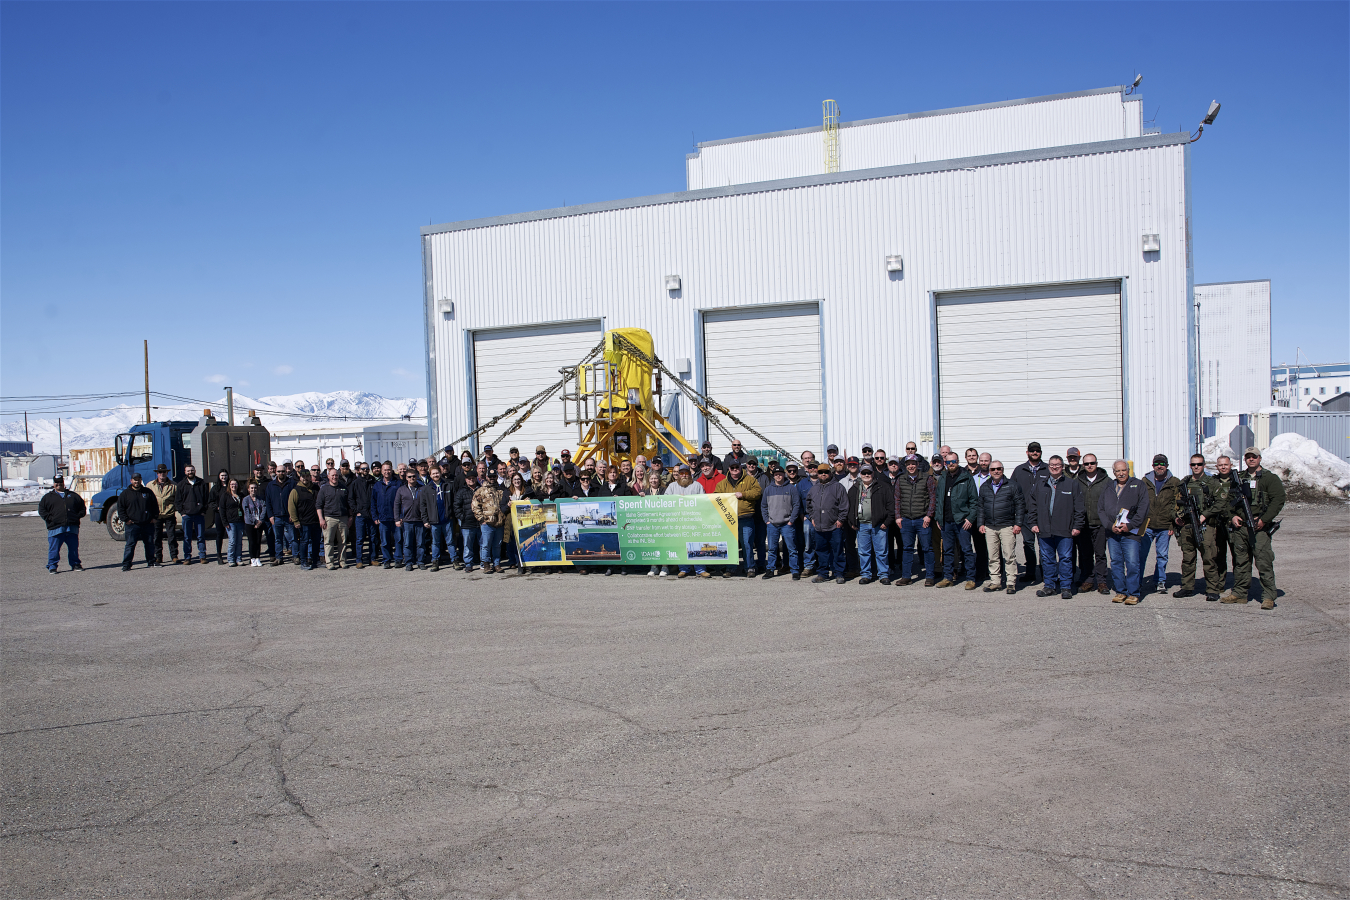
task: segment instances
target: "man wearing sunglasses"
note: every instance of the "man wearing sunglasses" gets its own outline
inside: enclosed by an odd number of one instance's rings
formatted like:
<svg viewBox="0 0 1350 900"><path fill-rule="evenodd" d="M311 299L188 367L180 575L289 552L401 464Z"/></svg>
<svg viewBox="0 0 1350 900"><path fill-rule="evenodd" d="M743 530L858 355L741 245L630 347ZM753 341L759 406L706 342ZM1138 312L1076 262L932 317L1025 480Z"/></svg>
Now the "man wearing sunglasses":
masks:
<svg viewBox="0 0 1350 900"><path fill-rule="evenodd" d="M1222 602L1246 604L1251 577L1251 568L1253 560L1259 571L1263 597L1261 609L1274 609L1277 592L1273 567L1274 559L1271 538L1278 525L1275 520L1285 504L1286 496L1282 481L1273 473L1262 468L1260 450L1250 446L1244 453L1245 469L1237 479L1231 491L1231 515L1229 539L1235 547L1234 585L1231 592L1222 598Z"/></svg>
<svg viewBox="0 0 1350 900"><path fill-rule="evenodd" d="M1216 517L1222 518L1223 507L1216 479L1205 472L1203 454L1194 454L1189 459L1189 474L1181 480L1182 492L1173 526L1182 552L1181 586L1172 596L1179 598L1194 596L1197 555L1202 559L1207 601L1219 600L1221 583L1216 560L1215 528L1210 520ZM1201 543L1197 543L1195 532L1197 523L1202 533ZM1196 515L1193 522L1191 517L1192 509Z"/></svg>
<svg viewBox="0 0 1350 900"><path fill-rule="evenodd" d="M1081 456L1081 470L1077 479L1082 486L1084 496L1086 516L1086 526L1075 539L1078 557L1079 575L1082 581L1079 587L1080 594L1096 587L1100 594L1109 594L1111 590L1108 569L1107 546L1109 523L1103 524L1098 513L1098 504L1102 491L1113 479L1099 464L1096 456L1090 452Z"/></svg>
<svg viewBox="0 0 1350 900"><path fill-rule="evenodd" d="M983 589L988 592L1004 589L1009 594L1015 594L1017 577L1016 546L1026 512L1024 499L1020 486L1005 478L1005 468L1001 461L991 460L989 466L989 478L980 486L976 506L976 524L988 547L989 569L989 581Z"/></svg>

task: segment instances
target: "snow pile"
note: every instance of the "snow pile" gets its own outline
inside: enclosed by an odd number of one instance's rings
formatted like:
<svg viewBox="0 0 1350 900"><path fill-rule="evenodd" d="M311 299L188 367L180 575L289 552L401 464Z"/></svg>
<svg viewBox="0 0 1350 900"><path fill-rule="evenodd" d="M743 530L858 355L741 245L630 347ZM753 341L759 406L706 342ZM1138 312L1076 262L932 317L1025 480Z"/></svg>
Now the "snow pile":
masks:
<svg viewBox="0 0 1350 900"><path fill-rule="evenodd" d="M4 479L0 481L0 487L9 490L31 487L39 487L39 482L27 479Z"/></svg>
<svg viewBox="0 0 1350 900"><path fill-rule="evenodd" d="M1350 463L1326 451L1315 441L1295 433L1285 433L1275 437L1263 452L1262 466L1278 475L1286 485L1301 484L1340 499L1345 499L1350 488Z"/></svg>
<svg viewBox="0 0 1350 900"><path fill-rule="evenodd" d="M1201 452L1205 459L1207 468L1212 472L1216 467L1218 456L1228 456L1237 465L1241 464L1237 455L1226 442L1224 437L1215 436L1206 438L1202 446Z"/></svg>
<svg viewBox="0 0 1350 900"><path fill-rule="evenodd" d="M263 424L272 430L301 428L308 424L339 425L338 419L317 417L344 417L355 425L397 420L407 415L419 423L425 421L427 403L421 398L387 398L366 392L339 391L327 393L309 392L298 394L250 398L236 392L233 398L237 422L242 422L249 409L256 409ZM115 436L144 420L144 406L122 404L90 417L60 419L60 435L57 419L29 419L28 431L36 453L57 453L62 445L65 449L112 446ZM209 406L221 422L225 421L226 404L223 397L205 404L160 405L151 409L156 421L177 420L196 422L204 406ZM24 440L24 423L18 420L0 424L0 440Z"/></svg>
<svg viewBox="0 0 1350 900"><path fill-rule="evenodd" d="M0 495L0 505L14 503L34 502L40 500L43 495L48 492L51 488L34 485L10 489L6 488Z"/></svg>

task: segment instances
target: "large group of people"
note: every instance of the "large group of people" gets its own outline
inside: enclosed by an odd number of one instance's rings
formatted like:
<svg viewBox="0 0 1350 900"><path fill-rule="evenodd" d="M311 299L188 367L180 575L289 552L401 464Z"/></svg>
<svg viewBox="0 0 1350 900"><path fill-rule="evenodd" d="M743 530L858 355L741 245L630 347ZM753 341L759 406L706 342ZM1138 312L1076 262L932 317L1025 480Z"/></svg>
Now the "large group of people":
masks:
<svg viewBox="0 0 1350 900"><path fill-rule="evenodd" d="M126 534L122 568L130 571L139 545L147 566L180 565L177 531L181 521L182 563L340 569L346 567L437 571L443 566L466 572L544 571L523 565L511 534L510 503L517 501L665 494L728 494L736 497L740 558L725 565L648 566L652 577L753 577L906 586L1016 592L1020 583L1041 583L1037 597L1097 592L1132 606L1149 590L1163 591L1172 536L1182 549L1181 583L1174 597L1193 596L1202 572L1206 599L1246 603L1253 562L1259 571L1264 608L1273 608L1276 595L1271 541L1285 497L1280 478L1262 467L1259 449L1246 449L1241 470L1223 456L1210 474L1201 455L1191 456L1185 477L1173 475L1166 455L1157 454L1144 477L1134 477L1124 459L1111 462L1109 473L1096 456L1073 447L1045 459L1039 442L1028 443L1025 460L1012 469L971 447L960 457L947 446L926 460L911 441L900 456L864 445L860 456L844 455L832 444L819 461L812 450L786 461L747 454L738 440L720 457L705 440L699 452L668 468L663 458L638 456L611 465L592 457L576 465L567 449L554 459L542 445L527 459L514 447L502 458L488 445L477 460L468 450L394 463L284 461L257 466L243 484L222 470L208 483L190 465L176 482L162 464L148 485L137 473L115 503ZM85 503L59 480L39 506L49 532L48 570L56 573L63 544L72 569L79 569L78 530ZM577 566L579 573L627 574L641 569ZM1221 596L1231 548L1234 576L1232 590ZM1152 584L1144 577L1150 548L1155 560ZM214 529L215 553L207 556L207 526Z"/></svg>

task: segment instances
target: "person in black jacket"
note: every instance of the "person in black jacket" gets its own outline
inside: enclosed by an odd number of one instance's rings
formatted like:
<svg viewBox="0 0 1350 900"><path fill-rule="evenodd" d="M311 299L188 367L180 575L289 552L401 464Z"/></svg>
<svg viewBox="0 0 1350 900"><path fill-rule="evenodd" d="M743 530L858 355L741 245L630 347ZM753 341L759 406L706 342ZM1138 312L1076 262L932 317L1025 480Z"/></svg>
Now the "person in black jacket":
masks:
<svg viewBox="0 0 1350 900"><path fill-rule="evenodd" d="M457 563L453 534L455 529L454 506L454 483L445 478L439 466L429 470L429 482L421 488L418 494L418 501L425 531L429 537L431 571L439 571L441 557L445 556L451 565Z"/></svg>
<svg viewBox="0 0 1350 900"><path fill-rule="evenodd" d="M146 567L155 566L155 523L159 510L158 500L150 490L144 486L139 472L132 476L130 486L121 493L118 500L118 512L124 526L125 544L122 565L122 571L130 571L134 560L136 544L142 542L145 549Z"/></svg>
<svg viewBox="0 0 1350 900"><path fill-rule="evenodd" d="M198 546L199 561L204 564L206 560L205 538L206 516L210 503L210 485L203 479L197 477L195 466L189 465L184 466L184 477L177 482L177 507L182 516L183 538L183 556L185 564L192 565L191 542L195 533Z"/></svg>
<svg viewBox="0 0 1350 900"><path fill-rule="evenodd" d="M358 463L356 472L348 484L348 505L350 518L349 529L351 536L350 544L353 558L358 569L364 568L371 563L371 555L374 542L374 532L371 514L371 486L374 480L370 475L368 464ZM365 543L368 535L371 539L371 547Z"/></svg>
<svg viewBox="0 0 1350 900"><path fill-rule="evenodd" d="M1049 477L1048 465L1042 460L1042 448L1038 441L1033 441L1028 444L1026 453L1027 461L1017 466L1009 476L1021 489L1028 506L1035 487ZM1027 518L1020 523L1025 565L1023 580L1030 582L1036 582L1037 556L1037 547L1036 534L1030 529L1034 523Z"/></svg>
<svg viewBox="0 0 1350 900"><path fill-rule="evenodd" d="M479 525L472 509L473 496L479 485L477 472L474 467L465 467L461 469L461 481L453 490L453 517L460 525L463 550L463 567L466 574L473 572L473 561L481 542Z"/></svg>
<svg viewBox="0 0 1350 900"><path fill-rule="evenodd" d="M889 482L877 479L873 466L865 464L861 467L859 478L848 490L848 524L856 532L861 576L857 584L866 585L877 579L883 585L890 585L888 550L889 525L894 515L894 494Z"/></svg>
<svg viewBox="0 0 1350 900"><path fill-rule="evenodd" d="M990 477L978 490L976 508L976 525L986 541L988 549L990 581L983 589L987 592L1004 589L1011 595L1016 592L1017 570L1015 547L1026 514L1025 501L1020 485L1005 477L1005 467L1001 461L993 460L990 465ZM995 572L1000 575L995 585Z"/></svg>
<svg viewBox="0 0 1350 900"><path fill-rule="evenodd" d="M66 544L70 570L82 570L78 552L79 522L86 514L86 505L79 495L65 489L63 476L58 474L53 479L53 488L39 502L38 513L48 528L49 550L47 568L53 575L58 571L61 545Z"/></svg>
<svg viewBox="0 0 1350 900"><path fill-rule="evenodd" d="M226 523L220 513L220 498L222 493L228 491L229 473L227 469L221 469L218 473L216 480L211 486L208 498L208 505L207 524L216 528L215 543L217 563L221 565L225 564L222 547L227 535Z"/></svg>

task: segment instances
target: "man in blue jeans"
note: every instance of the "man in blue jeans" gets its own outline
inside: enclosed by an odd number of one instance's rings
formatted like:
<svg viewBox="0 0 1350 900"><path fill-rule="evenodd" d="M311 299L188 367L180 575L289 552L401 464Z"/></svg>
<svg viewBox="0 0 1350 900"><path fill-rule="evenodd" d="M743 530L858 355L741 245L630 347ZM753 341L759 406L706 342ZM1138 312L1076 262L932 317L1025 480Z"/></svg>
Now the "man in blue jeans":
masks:
<svg viewBox="0 0 1350 900"><path fill-rule="evenodd" d="M289 498L297 482L296 476L279 469L277 476L269 480L264 490L267 515L274 534L274 558L271 565L278 566L284 564L284 550L289 547L294 563L299 563L299 550L295 527L289 517ZM190 561L188 546L188 515L184 513L185 557ZM181 481L179 497L184 495ZM204 555L204 541L200 545Z"/></svg>
<svg viewBox="0 0 1350 900"><path fill-rule="evenodd" d="M976 563L971 536L974 525L976 502L975 484L970 472L961 466L960 461L954 452L947 452L943 458L944 470L938 479L936 499L936 520L942 534L944 578L935 585L938 589L956 584L956 551L959 544L963 555L966 590L974 590L976 586Z"/></svg>
<svg viewBox="0 0 1350 900"><path fill-rule="evenodd" d="M785 470L775 459L768 464L770 482L765 486L760 503L761 518L764 524L767 543L766 569L762 577L766 580L775 577L778 566L778 545L780 536L787 547L788 565L793 580L800 580L801 562L797 544L796 528L802 512L801 496L797 486L788 481Z"/></svg>
<svg viewBox="0 0 1350 900"><path fill-rule="evenodd" d="M831 579L825 572L831 572L837 584L845 583L845 557L842 540L844 525L848 515L848 495L843 485L833 480L833 468L823 463L817 469L815 483L808 494L807 503L807 515L813 528L818 570L811 583L823 583Z"/></svg>
<svg viewBox="0 0 1350 900"><path fill-rule="evenodd" d="M802 513L796 532L797 541L803 564L802 575L812 575L816 566L816 558L814 548L814 532L806 512L807 496L814 482L813 476L815 471L814 453L805 450L801 455L803 461L800 469L796 463L789 462L786 466L788 480L798 488Z"/></svg>
<svg viewBox="0 0 1350 900"><path fill-rule="evenodd" d="M1060 592L1063 599L1073 598L1073 539L1078 536L1085 525L1084 495L1080 481L1065 475L1063 458L1055 454L1048 461L1048 478L1043 481L1035 481L1028 499L1026 517L1038 539L1044 586L1036 592L1038 597L1048 597Z"/></svg>
<svg viewBox="0 0 1350 900"><path fill-rule="evenodd" d="M370 498L371 517L381 551L383 568L402 567L402 541L399 527L395 525L394 506L395 498L401 485L390 463L384 463L381 467L381 477L371 485Z"/></svg>
<svg viewBox="0 0 1350 900"><path fill-rule="evenodd" d="M1098 516L1103 525L1108 527L1107 544L1111 559L1111 574L1116 593L1111 602L1135 605L1139 602L1141 566L1141 548L1140 539L1150 514L1150 499L1148 490L1141 480L1129 476L1128 464L1123 460L1116 460L1112 467L1115 483L1107 485L1100 493L1098 501Z"/></svg>
<svg viewBox="0 0 1350 900"><path fill-rule="evenodd" d="M54 574L58 571L61 545L66 545L70 570L82 570L78 549L80 519L86 516L86 505L79 495L65 489L63 476L56 474L53 479L53 489L41 498L37 512L48 528L49 550L47 570Z"/></svg>
<svg viewBox="0 0 1350 900"><path fill-rule="evenodd" d="M1149 522L1140 548L1141 564L1141 578L1147 564L1148 547L1153 546L1156 554L1155 574L1154 581L1156 590L1165 592L1170 540L1174 521L1179 517L1178 504L1182 485L1180 480L1170 472L1166 455L1157 453L1153 459L1152 471L1141 478L1150 495L1149 503L1150 509Z"/></svg>
<svg viewBox="0 0 1350 900"><path fill-rule="evenodd" d="M877 479L872 465L864 462L860 468L859 478L849 490L848 524L858 533L856 542L859 556L860 578L858 584L865 585L877 579L883 585L891 585L888 555L888 526L893 516L893 493L888 483Z"/></svg>
<svg viewBox="0 0 1350 900"><path fill-rule="evenodd" d="M910 453L903 461L904 472L896 478L893 484L895 519L900 531L901 577L897 583L902 586L908 586L916 579L911 577L917 540L919 550L922 554L921 563L925 586L931 587L936 585L934 554L932 544L931 526L936 504L936 477L922 471L920 458Z"/></svg>
<svg viewBox="0 0 1350 900"><path fill-rule="evenodd" d="M714 493L732 493L737 501L737 525L741 549L744 555L744 566L729 565L723 568L724 577L740 576L753 577L755 569L753 554L755 526L755 506L763 493L757 479L745 471L741 462L730 460L726 463L728 473L716 485Z"/></svg>

